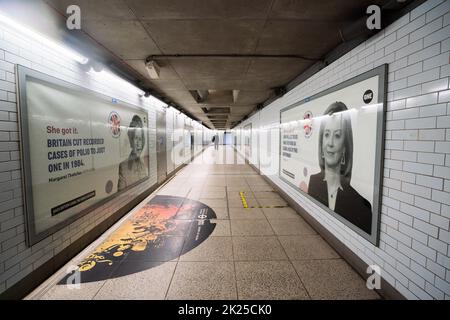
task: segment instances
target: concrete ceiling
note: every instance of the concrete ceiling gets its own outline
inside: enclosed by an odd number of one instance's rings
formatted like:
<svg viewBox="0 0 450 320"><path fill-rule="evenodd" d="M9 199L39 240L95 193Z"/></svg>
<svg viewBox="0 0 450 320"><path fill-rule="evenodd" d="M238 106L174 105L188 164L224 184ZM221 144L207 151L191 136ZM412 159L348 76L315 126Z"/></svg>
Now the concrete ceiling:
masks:
<svg viewBox="0 0 450 320"><path fill-rule="evenodd" d="M49 5L64 13L68 5L77 4L82 8L82 29L103 46L141 75L146 86L166 96L210 127L220 129L228 128L254 110L257 106L275 95L274 88L284 86L342 42L339 31L364 15L368 4L383 4L388 1L363 0L165 0L45 0ZM161 68L159 80L151 80L145 68L145 59L152 55ZM199 104L192 94L197 91L209 91L208 98Z"/></svg>

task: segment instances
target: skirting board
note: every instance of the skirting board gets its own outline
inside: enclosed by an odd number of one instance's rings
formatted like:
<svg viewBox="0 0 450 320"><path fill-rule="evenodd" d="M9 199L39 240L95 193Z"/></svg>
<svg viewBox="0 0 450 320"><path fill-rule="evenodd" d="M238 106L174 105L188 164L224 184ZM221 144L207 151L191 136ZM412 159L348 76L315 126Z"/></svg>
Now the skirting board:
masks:
<svg viewBox="0 0 450 320"><path fill-rule="evenodd" d="M344 260L365 280L371 275L366 273L368 266L365 262L346 246L335 236L323 226L315 219L293 199L269 178L261 173L260 170L250 163L248 163L251 167L261 175L282 197L300 216L306 220L317 233L321 235L330 246L341 255ZM394 300L407 300L404 296L381 276L381 289L377 289L376 292L385 299Z"/></svg>

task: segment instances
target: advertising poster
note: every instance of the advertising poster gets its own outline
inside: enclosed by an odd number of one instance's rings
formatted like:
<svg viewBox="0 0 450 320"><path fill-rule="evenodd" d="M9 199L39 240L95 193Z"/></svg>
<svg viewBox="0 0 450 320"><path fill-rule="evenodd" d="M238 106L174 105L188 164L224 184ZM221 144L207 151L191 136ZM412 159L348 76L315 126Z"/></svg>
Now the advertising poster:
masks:
<svg viewBox="0 0 450 320"><path fill-rule="evenodd" d="M373 243L377 242L380 201L381 168L383 145L385 84L386 68L382 66L317 95L281 110L280 155L280 177L300 191L306 194L331 214Z"/></svg>
<svg viewBox="0 0 450 320"><path fill-rule="evenodd" d="M28 151L24 156L24 166L26 177L26 194L29 240L34 242L54 231L57 227L80 214L91 210L95 205L120 192L149 178L148 121L147 111L116 102L111 99L107 100L87 91L69 87L52 78L41 77L33 71L33 75L24 75L25 69L19 69L24 76L20 77L22 142L28 145L23 149Z"/></svg>
<svg viewBox="0 0 450 320"><path fill-rule="evenodd" d="M174 159L175 167L177 167L184 163L185 159L185 137L184 139L185 121L183 115L178 112L176 115L173 135L173 139L174 147L173 146L174 154Z"/></svg>
<svg viewBox="0 0 450 320"><path fill-rule="evenodd" d="M244 151L245 157L248 161L251 158L252 154L252 123L248 124L244 127L244 146L245 150Z"/></svg>

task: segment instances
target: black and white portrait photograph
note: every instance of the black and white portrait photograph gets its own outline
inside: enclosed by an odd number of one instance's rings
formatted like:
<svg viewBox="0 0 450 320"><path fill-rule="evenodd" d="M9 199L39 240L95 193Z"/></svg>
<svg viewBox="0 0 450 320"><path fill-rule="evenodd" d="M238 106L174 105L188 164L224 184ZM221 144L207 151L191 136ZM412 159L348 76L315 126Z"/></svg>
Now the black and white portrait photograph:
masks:
<svg viewBox="0 0 450 320"><path fill-rule="evenodd" d="M118 191L120 191L147 177L148 177L148 165L145 164L143 154L146 143L146 132L143 121L140 116L134 115L127 129L127 134L129 145L131 149L128 158L120 163L119 168Z"/></svg>
<svg viewBox="0 0 450 320"><path fill-rule="evenodd" d="M345 104L341 102L334 102L327 108L320 124L318 161L321 169L319 173L311 176L307 191L310 195L325 205L368 233L370 233L371 227L371 204L359 194L350 184L352 171L353 153L353 138L351 120L348 110Z"/></svg>

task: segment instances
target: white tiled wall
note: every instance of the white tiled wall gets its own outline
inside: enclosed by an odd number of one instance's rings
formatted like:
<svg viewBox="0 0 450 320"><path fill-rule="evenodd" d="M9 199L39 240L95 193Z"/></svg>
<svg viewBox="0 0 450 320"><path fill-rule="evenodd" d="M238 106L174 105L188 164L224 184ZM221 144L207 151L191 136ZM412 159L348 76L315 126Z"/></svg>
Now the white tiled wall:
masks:
<svg viewBox="0 0 450 320"><path fill-rule="evenodd" d="M174 137L173 142L174 140L173 156L175 167L177 167L183 164L184 160L184 136L183 138L184 132L184 122L185 124L184 116L185 115L181 114L177 111L176 113L175 111L174 130Z"/></svg>
<svg viewBox="0 0 450 320"><path fill-rule="evenodd" d="M195 144L194 147L194 154L197 155L203 150L203 126L197 122L193 122L194 128L194 140Z"/></svg>
<svg viewBox="0 0 450 320"><path fill-rule="evenodd" d="M119 196L107 204L83 217L32 247L28 248L25 242L25 224L21 184L18 121L15 78L15 64L19 64L42 72L77 85L93 90L143 108L147 109L149 113L149 136L150 150L155 150L156 142L156 108L161 106L153 99L142 99L125 83L110 78L105 79L103 74L96 73L92 71L88 73L82 71L77 63L65 57L55 53L33 39L0 27L0 294L15 284L106 219L114 213L116 205L126 203L129 199L145 190L156 183L157 179L156 152L150 152L150 177L149 181Z"/></svg>
<svg viewBox="0 0 450 320"><path fill-rule="evenodd" d="M307 211L369 265L376 264L382 268L382 276L403 295L411 299L450 299L450 142L450 92L449 87L450 65L450 0L429 0L395 22L264 109L245 122L240 127L252 122L254 128L259 122L260 153L261 171L291 196ZM279 113L282 108L320 92L355 76L385 63L389 64L389 73L384 175L383 186L380 245L376 247L362 238L307 199L295 191L278 178L279 136L278 125ZM265 142L271 141L270 150Z"/></svg>

